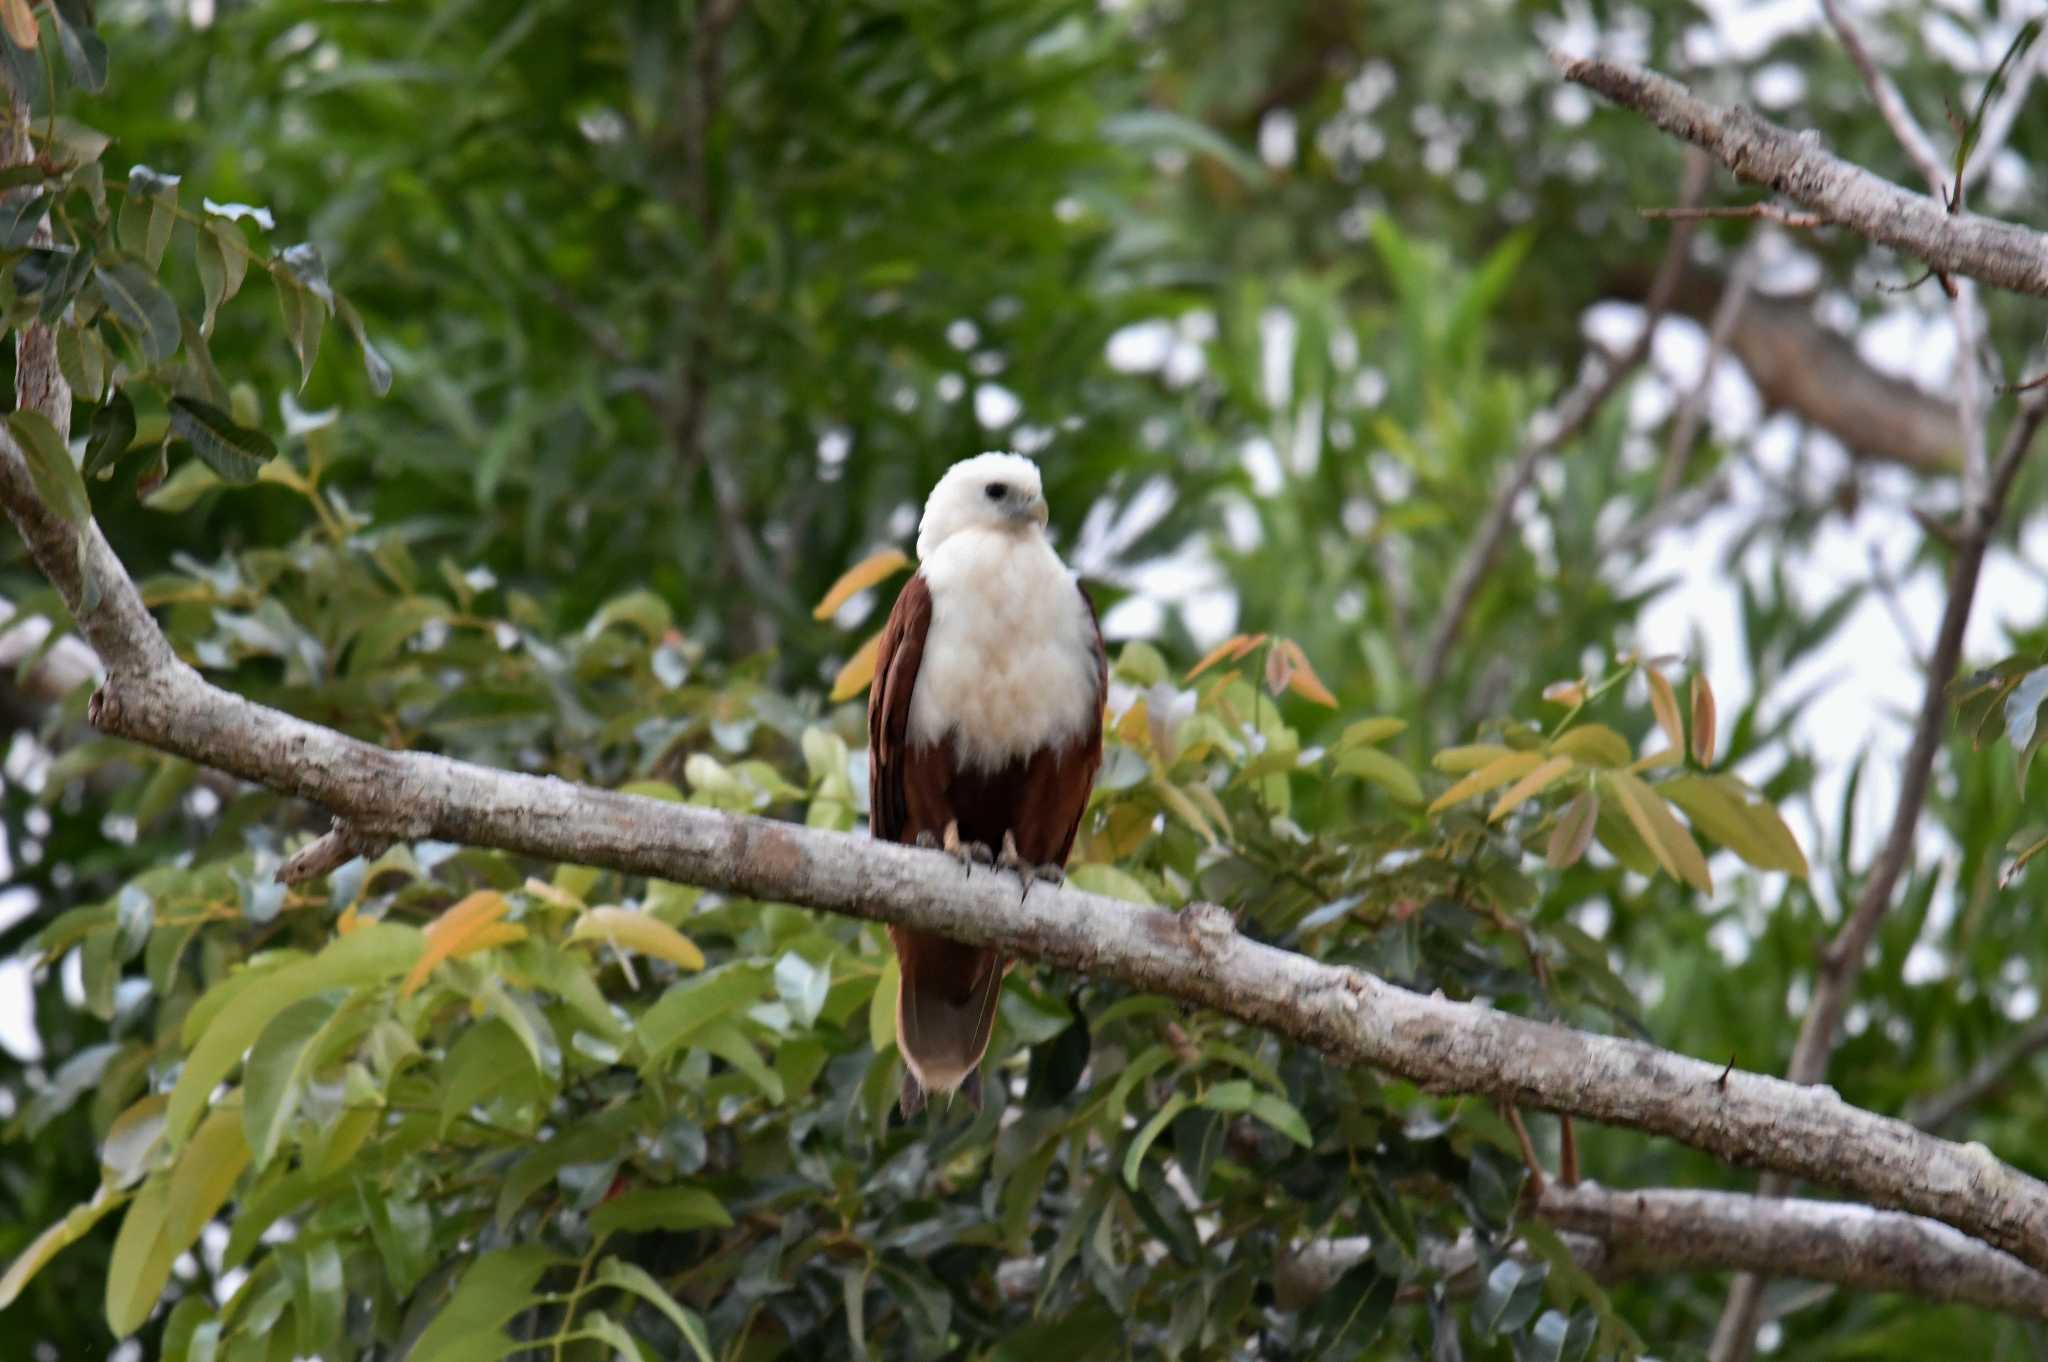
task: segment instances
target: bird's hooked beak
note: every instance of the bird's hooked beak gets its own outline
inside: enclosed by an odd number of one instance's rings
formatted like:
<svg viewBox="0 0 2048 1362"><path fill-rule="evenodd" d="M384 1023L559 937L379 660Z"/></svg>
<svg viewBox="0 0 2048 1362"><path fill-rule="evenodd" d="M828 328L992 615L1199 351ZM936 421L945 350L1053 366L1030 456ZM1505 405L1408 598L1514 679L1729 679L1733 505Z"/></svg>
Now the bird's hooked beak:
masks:
<svg viewBox="0 0 2048 1362"><path fill-rule="evenodd" d="M1043 531L1049 523L1049 507L1043 493L1039 492L1028 498L1016 498L1008 508L1009 515L1017 521L1032 523Z"/></svg>

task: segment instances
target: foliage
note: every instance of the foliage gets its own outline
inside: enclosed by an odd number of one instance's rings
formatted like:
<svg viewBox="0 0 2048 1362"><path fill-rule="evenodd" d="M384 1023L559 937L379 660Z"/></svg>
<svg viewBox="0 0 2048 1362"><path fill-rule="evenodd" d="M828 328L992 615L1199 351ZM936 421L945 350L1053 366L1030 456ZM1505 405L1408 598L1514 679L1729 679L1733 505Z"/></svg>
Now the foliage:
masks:
<svg viewBox="0 0 2048 1362"><path fill-rule="evenodd" d="M1864 873L1870 801L1815 780L1812 663L1866 602L1859 588L1815 597L1781 553L1856 493L1798 485L1750 519L1724 562L1741 627L1675 662L1641 622L1660 590L1610 532L1648 512L1658 477L1643 422L1616 402L1541 477L1438 685L1417 685L1416 648L1531 418L1577 369L1583 308L1654 266L1663 241L1633 210L1673 194L1676 151L1618 118L1565 118L1528 31L1552 6L1098 5L1068 0L394 6L220 0L209 20L133 6L43 5L33 54L0 7L42 162L8 182L4 322L47 319L80 402L69 446L22 411L8 419L53 504L98 515L184 659L248 696L378 742L849 830L864 817L860 665L924 490L950 460L1001 441L1040 457L1061 540L1121 630L1105 765L1072 872L1083 887L1144 902L1224 902L1249 934L1403 983L1767 1070L1782 1066L1815 955ZM1524 1161L1508 1114L1328 1064L1258 1031L1086 978L1019 969L1005 987L985 1110L896 1120L890 957L876 929L801 911L423 842L287 893L271 873L318 821L285 800L89 735L79 694L13 739L0 796L12 868L42 905L3 939L35 962L44 1063L1 1075L0 1242L9 1332L93 1357L130 1332L163 1359L700 1356L1489 1356L1682 1355L1720 1294L1711 1278L1594 1287L1517 1208ZM2019 637L1979 698L2022 762L1951 743L1929 820L1941 841L1885 923L1834 1077L1848 1099L1886 1111L1953 1082L2005 1039L2035 982L2018 829L2043 639ZM1788 1350L1876 1356L2025 1346L2018 1324L1810 1290L1784 1299ZM1732 74L1786 61L1811 74L1802 109L1846 155L1898 170L1844 60L1798 32ZM1744 1184L1705 1158L1627 1134L1579 1130L1585 1168L1608 1184ZM2032 1171L2048 1086L2025 1065L1962 1133ZM1299 1244L1358 1234L1374 1252L1307 1308L1278 1289ZM9 561L7 599L63 623L54 595ZM1872 269L1852 243L1813 244L1835 284ZM1916 93L1954 84L1917 41L1900 80ZM1658 8L1637 35L1663 52L1697 16ZM1756 458L1724 441L1701 450L1695 480ZM1469 1232L1479 1266L1447 1278L1437 1249ZM2048 124L2022 118L2012 145L2032 156ZM1558 1127L1534 1119L1538 1156L1556 1161ZM1716 700L1706 662L1748 682ZM1997 307L1999 339L2036 324Z"/></svg>

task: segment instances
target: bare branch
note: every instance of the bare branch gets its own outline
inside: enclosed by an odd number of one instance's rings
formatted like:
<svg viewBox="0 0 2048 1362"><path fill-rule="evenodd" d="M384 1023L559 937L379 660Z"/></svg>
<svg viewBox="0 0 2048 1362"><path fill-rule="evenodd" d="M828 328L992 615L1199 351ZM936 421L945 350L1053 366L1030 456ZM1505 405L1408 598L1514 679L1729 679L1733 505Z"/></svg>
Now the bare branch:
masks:
<svg viewBox="0 0 2048 1362"><path fill-rule="evenodd" d="M1828 220L1818 214L1793 212L1780 205L1766 201L1746 205L1687 208L1646 208L1638 211L1645 219L1682 221L1701 220L1761 220L1770 221L1791 229L1810 229L1829 225Z"/></svg>
<svg viewBox="0 0 2048 1362"><path fill-rule="evenodd" d="M1945 169L1933 144L1905 104L1897 85L1879 68L1858 31L1843 12L1839 0L1822 0L1822 7L1831 28L1860 75L1881 116L1936 198L1946 199Z"/></svg>
<svg viewBox="0 0 2048 1362"><path fill-rule="evenodd" d="M1907 190L1824 150L1816 138L1795 133L1742 108L1709 103L1661 74L1622 63L1551 54L1564 77L1645 116L1663 130L1708 151L1741 178L1764 184L1827 219L1875 242L1915 256L1940 270L2022 293L2048 297L2048 236L2016 225L1965 212L1951 216L1937 200Z"/></svg>
<svg viewBox="0 0 2048 1362"><path fill-rule="evenodd" d="M1673 497L1681 484L1695 444L1718 367L1737 322L1749 300L1759 266L1757 243L1751 242L1739 255L1710 322L1707 347L1698 380L1682 399L1672 421L1664 463L1661 469L1655 504L1660 507Z"/></svg>

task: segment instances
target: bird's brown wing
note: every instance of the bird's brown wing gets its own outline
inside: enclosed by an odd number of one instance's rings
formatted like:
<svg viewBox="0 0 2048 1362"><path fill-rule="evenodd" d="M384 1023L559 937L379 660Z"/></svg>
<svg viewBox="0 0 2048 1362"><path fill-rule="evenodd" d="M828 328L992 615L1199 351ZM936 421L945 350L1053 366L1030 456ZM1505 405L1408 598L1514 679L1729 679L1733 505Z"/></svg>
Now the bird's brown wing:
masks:
<svg viewBox="0 0 2048 1362"><path fill-rule="evenodd" d="M874 837L897 842L913 842L920 830L938 835L944 828L912 827L906 784L912 775L909 737L911 702L922 661L932 613L931 594L922 574L917 575L902 589L888 619L879 644L869 703L869 751L870 825Z"/></svg>

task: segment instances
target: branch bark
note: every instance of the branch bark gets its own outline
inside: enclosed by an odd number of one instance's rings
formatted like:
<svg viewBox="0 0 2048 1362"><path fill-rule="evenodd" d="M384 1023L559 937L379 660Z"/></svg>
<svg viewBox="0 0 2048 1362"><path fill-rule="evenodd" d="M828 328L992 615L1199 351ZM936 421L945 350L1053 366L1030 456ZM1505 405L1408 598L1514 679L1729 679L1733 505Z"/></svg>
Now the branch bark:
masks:
<svg viewBox="0 0 2048 1362"><path fill-rule="evenodd" d="M1199 904L1178 915L1064 888L1037 888L1020 904L1013 878L989 872L962 882L957 863L942 854L490 769L432 754L388 751L218 689L173 655L106 541L89 522L82 555L73 532L37 499L21 451L0 431L0 499L108 668L88 713L99 728L323 804L361 839L428 837L605 867L930 931L1201 1004L1300 1041L1341 1063L1378 1068L1437 1092L1469 1093L1669 1136L1731 1162L1779 1170L1944 1221L2037 1267L2048 1267L2048 1186L2001 1163L1980 1146L1956 1145L1844 1103L1832 1091L1724 1068L1630 1040L1593 1035L1401 989L1359 970L1327 965L1241 937L1226 909ZM83 609L79 564L99 580L98 603Z"/></svg>
<svg viewBox="0 0 2048 1362"><path fill-rule="evenodd" d="M1965 211L1952 215L1936 200L1910 191L1827 152L1816 139L1773 124L1744 107L1720 105L1704 100L1666 76L1627 64L1594 58L1575 58L1553 52L1552 59L1564 77L1648 118L1659 128L1710 153L1741 178L1768 186L1826 219L1872 241L1917 257L1937 270L2030 295L2048 296L2048 235Z"/></svg>

